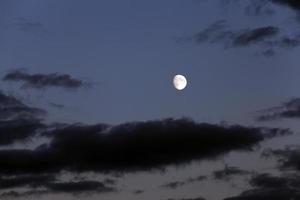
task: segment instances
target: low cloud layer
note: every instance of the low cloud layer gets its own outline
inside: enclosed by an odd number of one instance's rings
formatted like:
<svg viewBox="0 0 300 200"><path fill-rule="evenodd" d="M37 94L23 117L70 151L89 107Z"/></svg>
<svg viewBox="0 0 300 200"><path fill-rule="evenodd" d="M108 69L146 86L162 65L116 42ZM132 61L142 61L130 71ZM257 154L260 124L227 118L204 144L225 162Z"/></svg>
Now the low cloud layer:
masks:
<svg viewBox="0 0 300 200"><path fill-rule="evenodd" d="M300 118L300 98L293 98L285 102L281 103L281 105L273 107L260 111L259 110L259 115L255 118L259 121L265 121L276 120L284 118Z"/></svg>
<svg viewBox="0 0 300 200"><path fill-rule="evenodd" d="M0 93L0 145L7 145L12 144L15 142L24 140L35 135L37 131L46 127L41 121L41 117L47 113L44 110L28 106L19 100L12 96L7 95L1 92Z"/></svg>
<svg viewBox="0 0 300 200"><path fill-rule="evenodd" d="M0 190L6 189L10 189L10 192L5 192L0 194L0 196L5 197L20 197L37 195L41 194L56 193L69 193L76 194L88 192L98 193L109 192L113 192L117 190L110 186L109 186L102 182L98 181L61 181L56 179L55 175L51 174L44 174L40 175L30 174L25 175L17 176L0 177ZM16 189L19 188L27 188L28 192L21 192Z"/></svg>
<svg viewBox="0 0 300 200"><path fill-rule="evenodd" d="M222 126L203 123L199 124L187 119L167 119L159 121L153 121L121 124L117 126L111 127L103 124L93 125L72 125L45 133L51 140L50 145L43 145L33 150L0 150L0 173L5 174L43 173L58 172L62 170L81 171L97 171L102 172L117 171L121 172L141 170L149 170L170 165L184 164L194 160L205 159L212 159L234 150L240 150L247 151L265 139L273 136L291 133L287 130L254 128L239 126Z"/></svg>
<svg viewBox="0 0 300 200"><path fill-rule="evenodd" d="M255 176L250 180L250 185L255 188L247 190L243 192L239 195L235 197L226 198L223 200L264 200L268 199L277 200L281 200L300 199L300 192L299 188L300 184L300 177L297 175L277 176L273 176L269 174L259 174Z"/></svg>
<svg viewBox="0 0 300 200"><path fill-rule="evenodd" d="M84 86L84 82L80 80L75 78L67 74L51 73L53 74L30 74L22 70L16 70L6 74L3 78L4 81L10 81L23 82L22 87L23 88L29 88L44 89L50 87L58 87L66 89L76 89Z"/></svg>
<svg viewBox="0 0 300 200"><path fill-rule="evenodd" d="M25 104L21 101L15 98L14 96L8 95L0 91L0 120L7 120L26 119L37 119L41 117L46 114L46 111L33 107L31 107Z"/></svg>

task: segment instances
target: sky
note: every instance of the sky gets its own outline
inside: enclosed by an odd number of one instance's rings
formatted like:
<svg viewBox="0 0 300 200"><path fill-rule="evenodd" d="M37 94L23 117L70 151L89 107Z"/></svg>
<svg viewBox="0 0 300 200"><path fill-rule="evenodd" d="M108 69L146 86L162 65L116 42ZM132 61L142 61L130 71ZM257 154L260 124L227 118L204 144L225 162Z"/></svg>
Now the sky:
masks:
<svg viewBox="0 0 300 200"><path fill-rule="evenodd" d="M109 0L1 0L0 6L0 199L100 199L213 200L221 199L232 200L275 199L283 200L300 199L300 148L299 143L300 93L299 89L300 4L293 0L167 0L161 1ZM173 87L173 78L177 73L187 77L187 87L180 92Z"/></svg>

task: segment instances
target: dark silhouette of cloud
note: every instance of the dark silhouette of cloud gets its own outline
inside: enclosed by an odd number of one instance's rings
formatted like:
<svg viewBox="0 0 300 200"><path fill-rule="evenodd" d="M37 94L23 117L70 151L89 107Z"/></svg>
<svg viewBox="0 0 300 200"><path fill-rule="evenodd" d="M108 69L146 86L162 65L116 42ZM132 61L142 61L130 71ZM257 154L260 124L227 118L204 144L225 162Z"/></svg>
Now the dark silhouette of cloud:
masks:
<svg viewBox="0 0 300 200"><path fill-rule="evenodd" d="M65 108L65 105L55 103L51 102L50 101L49 105L54 108L58 109L62 109Z"/></svg>
<svg viewBox="0 0 300 200"><path fill-rule="evenodd" d="M177 189L178 187L183 186L186 184L184 181L173 181L175 182L170 182L166 184L162 185L162 187L173 189Z"/></svg>
<svg viewBox="0 0 300 200"><path fill-rule="evenodd" d="M49 183L50 182L56 181L56 179L54 175L50 174L34 175L36 174L29 174L25 175L10 177L1 177L0 180L0 189L7 189L19 187L26 187L24 186L35 188L40 187Z"/></svg>
<svg viewBox="0 0 300 200"><path fill-rule="evenodd" d="M142 190L135 190L133 193L137 195L144 193L144 191Z"/></svg>
<svg viewBox="0 0 300 200"><path fill-rule="evenodd" d="M41 130L46 127L45 125L38 120L34 120L30 119L31 120L22 119L18 119L16 120L12 120L0 121L0 145L7 145L12 144L17 141L21 141L33 136L37 134L38 130Z"/></svg>
<svg viewBox="0 0 300 200"><path fill-rule="evenodd" d="M262 27L251 29L245 30L238 34L233 38L232 45L235 46L249 46L249 45L258 43L266 41L266 39L268 39L272 38L278 34L279 32L279 28L270 26L265 26L267 27Z"/></svg>
<svg viewBox="0 0 300 200"><path fill-rule="evenodd" d="M107 192L111 192L115 191L115 189L111 187L106 186L104 183L96 181L82 181L78 182L63 182L49 183L45 185L51 192L55 192L74 193L78 193L91 191L94 192L102 192L100 193Z"/></svg>
<svg viewBox="0 0 300 200"><path fill-rule="evenodd" d="M176 181L167 183L162 185L161 187L173 189L177 189L178 187L183 186L188 184L202 181L207 180L207 176L201 176L203 175L199 176L195 178L191 178L191 177L186 179L182 181Z"/></svg>
<svg viewBox="0 0 300 200"><path fill-rule="evenodd" d="M300 98L293 98L285 102L281 103L281 105L263 110L261 110L256 118L259 121L267 121L285 118L299 118L300 116Z"/></svg>
<svg viewBox="0 0 300 200"><path fill-rule="evenodd" d="M42 129L46 127L41 121L41 117L47 113L44 110L28 106L19 100L12 96L9 96L1 92L0 93L0 145L8 145L14 143L14 142L23 140L35 135L37 131Z"/></svg>
<svg viewBox="0 0 300 200"><path fill-rule="evenodd" d="M300 147L293 148L287 147L285 149L281 150L275 150L269 149L264 151L262 156L267 158L270 157L275 157L273 156L280 158L279 160L280 164L280 169L284 170L285 169L292 169L300 171Z"/></svg>
<svg viewBox="0 0 300 200"><path fill-rule="evenodd" d="M76 89L80 87L83 87L84 85L83 81L76 79L71 76L67 74L51 73L53 74L29 74L26 72L22 70L17 70L10 72L4 76L3 80L6 81L19 81L23 82L22 88L30 88L43 89L49 87L59 87L67 89Z"/></svg>
<svg viewBox="0 0 300 200"><path fill-rule="evenodd" d="M299 188L300 184L300 178L298 175L284 176L273 176L269 174L259 174L255 176L250 180L250 185L254 187L254 189L247 190L243 192L239 195L235 197L226 198L223 200L268 200L266 199L275 200L281 200L300 199L300 192Z"/></svg>
<svg viewBox="0 0 300 200"><path fill-rule="evenodd" d="M213 44L218 43L222 45L226 49L230 48L245 47L255 46L261 49L260 54L267 56L273 56L276 50L281 49L289 49L297 47L300 45L300 38L298 35L290 36L290 34L286 34L281 31L280 28L273 26L267 26L251 28L239 30L231 30L229 26L225 20L220 20L213 23L203 30L195 34L192 38L192 40L199 44L204 43L208 43Z"/></svg>
<svg viewBox="0 0 300 200"><path fill-rule="evenodd" d="M171 198L165 200L205 200L205 198L199 197L195 198L187 198L177 199Z"/></svg>
<svg viewBox="0 0 300 200"><path fill-rule="evenodd" d="M297 0L269 0L272 1L274 3L275 3L288 6L293 9L299 11L300 11L300 2Z"/></svg>
<svg viewBox="0 0 300 200"><path fill-rule="evenodd" d="M16 18L12 24L11 23L10 27L13 27L20 31L25 32L33 33L36 34L43 35L47 33L48 33L48 31L46 27L40 22L35 21L31 21L25 18L21 17L20 18Z"/></svg>
<svg viewBox="0 0 300 200"><path fill-rule="evenodd" d="M215 179L222 180L226 180L230 179L234 176L241 175L248 175L252 173L249 171L244 170L240 169L237 167L230 167L226 165L223 170L218 170L214 171L213 175Z"/></svg>
<svg viewBox="0 0 300 200"><path fill-rule="evenodd" d="M4 120L29 119L37 119L46 114L46 111L36 108L28 106L19 100L12 96L11 95L7 95L0 91L0 120Z"/></svg>
<svg viewBox="0 0 300 200"><path fill-rule="evenodd" d="M269 6L269 1L267 0L250 0L246 3L248 3L245 8L245 12L247 15L254 16L267 16L274 15L275 11L271 8Z"/></svg>
<svg viewBox="0 0 300 200"><path fill-rule="evenodd" d="M67 181L69 182L60 181L57 179L55 174L24 174L26 175L10 176L2 176L0 179L0 190L6 190L10 189L12 191L0 193L0 196L5 197L20 197L25 196L38 195L50 193L70 193L74 194L88 192L95 192L100 193L107 192L111 192L118 191L114 187L106 185L106 183L97 181L90 181L86 180L80 181ZM24 193L17 190L22 188L26 188L28 191ZM109 183L109 185L115 185L110 183Z"/></svg>
<svg viewBox="0 0 300 200"><path fill-rule="evenodd" d="M103 124L93 125L72 125L45 133L51 140L50 145L43 145L33 150L0 150L0 173L5 174L41 173L58 172L62 170L81 171L118 172L124 172L144 170L159 169L169 165L175 165L187 163L194 160L207 159L212 159L234 150L249 151L257 144L267 138L283 134L284 131L287 135L289 130L244 127L236 125L226 127L222 126L203 123L199 124L187 119L167 119L159 121L155 121L127 123L112 127Z"/></svg>

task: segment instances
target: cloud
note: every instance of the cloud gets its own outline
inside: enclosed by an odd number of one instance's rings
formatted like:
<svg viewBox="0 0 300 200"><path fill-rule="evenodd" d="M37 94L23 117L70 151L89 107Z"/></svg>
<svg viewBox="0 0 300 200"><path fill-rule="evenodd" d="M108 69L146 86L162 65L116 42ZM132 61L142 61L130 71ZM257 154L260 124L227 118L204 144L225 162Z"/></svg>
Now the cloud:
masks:
<svg viewBox="0 0 300 200"><path fill-rule="evenodd" d="M191 178L191 177L186 179L182 181L176 181L167 183L162 185L161 187L163 187L173 189L177 189L178 187L193 183L203 181L207 179L207 176L201 176L203 175L199 176L195 178Z"/></svg>
<svg viewBox="0 0 300 200"><path fill-rule="evenodd" d="M46 111L44 110L33 107L28 106L13 96L4 94L4 93L0 91L0 120L4 120L29 119L37 119L46 114Z"/></svg>
<svg viewBox="0 0 300 200"><path fill-rule="evenodd" d="M178 199L170 198L166 200L205 200L205 198L199 197L195 198L184 198Z"/></svg>
<svg viewBox="0 0 300 200"><path fill-rule="evenodd" d="M230 167L226 165L224 169L220 170L218 170L214 171L213 175L215 179L222 180L227 180L233 177L233 176L240 175L247 175L251 174L251 172L244 170L242 170L236 167Z"/></svg>
<svg viewBox="0 0 300 200"><path fill-rule="evenodd" d="M51 192L55 192L74 193L78 193L91 191L94 192L102 192L100 193L107 192L111 192L115 191L115 189L111 187L106 186L104 183L96 181L86 181L74 182L70 181L72 182L63 182L49 183L45 185Z"/></svg>
<svg viewBox="0 0 300 200"><path fill-rule="evenodd" d="M136 190L132 192L137 195L144 193L144 191L142 190Z"/></svg>
<svg viewBox="0 0 300 200"><path fill-rule="evenodd" d="M177 189L177 188L186 184L185 182L181 181L173 181L175 182L170 182L166 184L162 185L162 187L173 189Z"/></svg>
<svg viewBox="0 0 300 200"><path fill-rule="evenodd" d="M19 119L15 120L0 121L0 145L9 145L14 143L15 142L24 140L30 138L28 137L32 137L38 133L38 131L44 129L46 126L38 120L34 120Z"/></svg>
<svg viewBox="0 0 300 200"><path fill-rule="evenodd" d="M256 116L256 119L259 121L267 121L280 119L285 118L299 118L300 116L300 98L293 98L285 102L281 103L281 105L263 110L262 110L258 112L258 116Z"/></svg>
<svg viewBox="0 0 300 200"><path fill-rule="evenodd" d="M300 2L296 0L270 0L271 2L279 4L288 6L293 9L297 11L300 11Z"/></svg>
<svg viewBox="0 0 300 200"><path fill-rule="evenodd" d="M58 87L66 89L76 89L80 87L83 87L84 85L83 81L76 79L71 76L67 74L51 73L53 74L27 74L29 73L22 71L24 70L15 70L11 72L10 72L4 76L3 80L6 81L19 81L23 82L22 88L28 88L43 89L49 87Z"/></svg>
<svg viewBox="0 0 300 200"><path fill-rule="evenodd" d="M49 182L56 181L56 179L54 175L50 174L34 175L36 174L28 174L26 175L17 176L11 177L1 177L0 180L0 189L6 189L29 186L30 187L35 188L40 187L49 183Z"/></svg>
<svg viewBox="0 0 300 200"><path fill-rule="evenodd" d="M48 31L44 25L41 22L31 21L25 18L21 18L16 18L11 26L16 28L18 30L23 32L27 32L39 34L44 34L48 33Z"/></svg>
<svg viewBox="0 0 300 200"><path fill-rule="evenodd" d="M111 186L107 186L104 182L84 180L85 181L69 181L65 182L57 179L55 174L23 174L25 175L9 176L1 176L0 181L0 191L7 190L11 190L8 192L4 192L0 193L0 196L5 197L18 197L27 196L40 195L49 193L53 194L54 193L69 193L73 194L89 192L95 192L99 193L108 192L113 192L117 190ZM28 190L25 192L19 192L21 188L25 188ZM107 185L115 185L110 183Z"/></svg>
<svg viewBox="0 0 300 200"><path fill-rule="evenodd" d="M217 43L222 45L226 49L230 48L247 47L253 46L261 49L260 54L267 56L273 56L278 49L291 49L300 46L300 39L299 35L293 35L284 33L280 28L273 26L266 26L258 27L236 30L231 30L229 26L225 20L220 20L213 23L203 30L195 34L190 39L194 41L199 44L206 43L213 44Z"/></svg>
<svg viewBox="0 0 300 200"><path fill-rule="evenodd" d="M250 180L250 185L254 187L254 189L247 190L243 192L239 195L235 197L226 198L223 200L263 200L270 199L274 200L293 199L300 199L300 192L299 188L300 184L300 178L298 175L282 176L273 176L269 174L259 174L255 176Z"/></svg>
<svg viewBox="0 0 300 200"><path fill-rule="evenodd" d="M61 109L65 108L65 105L55 103L51 102L49 102L49 105L54 108L61 110Z"/></svg>
<svg viewBox="0 0 300 200"><path fill-rule="evenodd" d="M239 126L238 125L226 126L215 125L203 123L196 123L190 120L184 119L167 119L155 121L127 123L111 127L103 124L93 125L80 125L76 124L45 133L51 140L50 144L41 146L33 150L0 150L0 173L7 174L43 173L58 172L62 170L67 170L79 172L87 171L110 172L125 172L156 169L160 169L170 165L176 165L188 163L194 160L208 159L212 159L234 150L249 151L256 145L267 138L282 134L282 131L277 129L255 128Z"/></svg>
<svg viewBox="0 0 300 200"><path fill-rule="evenodd" d="M274 156L279 158L280 166L281 169L292 169L300 171L300 147L294 148L286 147L285 149L281 150L275 150L269 149L264 151L263 156L268 158Z"/></svg>
<svg viewBox="0 0 300 200"><path fill-rule="evenodd" d="M279 32L279 28L270 26L265 26L267 27L262 27L251 29L245 30L240 33L235 35L232 41L232 45L235 46L248 46L254 44L260 43L265 41L268 39L275 37Z"/></svg>
<svg viewBox="0 0 300 200"><path fill-rule="evenodd" d="M9 96L1 92L0 93L0 145L7 145L12 144L17 141L21 141L35 135L38 131L46 127L41 121L41 117L47 113L44 110L28 106L19 100L12 96Z"/></svg>

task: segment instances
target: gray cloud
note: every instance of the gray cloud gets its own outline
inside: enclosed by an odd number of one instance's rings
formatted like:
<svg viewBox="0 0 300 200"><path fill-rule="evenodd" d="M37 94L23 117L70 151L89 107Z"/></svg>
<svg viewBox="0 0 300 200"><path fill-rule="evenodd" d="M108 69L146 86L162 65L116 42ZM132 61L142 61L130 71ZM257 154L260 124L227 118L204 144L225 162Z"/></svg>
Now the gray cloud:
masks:
<svg viewBox="0 0 300 200"><path fill-rule="evenodd" d="M276 50L281 49L291 49L300 46L300 39L299 35L290 36L284 33L277 27L271 26L267 26L259 27L237 30L231 30L229 26L225 20L220 20L213 23L203 30L197 33L190 39L194 41L199 44L206 43L215 44L220 44L226 49L231 48L244 47L248 47L253 46L261 49L259 54L267 56L271 56L275 54Z"/></svg>
<svg viewBox="0 0 300 200"><path fill-rule="evenodd" d="M258 116L256 116L256 119L259 121L267 121L285 118L300 118L300 98L293 98L285 102L281 103L281 105L262 110L258 112Z"/></svg>
<svg viewBox="0 0 300 200"><path fill-rule="evenodd" d="M45 115L47 111L37 108L28 106L19 100L14 97L15 96L8 95L0 91L0 120L6 120L25 119L37 119Z"/></svg>
<svg viewBox="0 0 300 200"><path fill-rule="evenodd" d="M287 147L285 149L281 150L275 150L269 149L264 151L263 156L268 158L269 157L279 157L280 169L284 170L287 169L291 169L300 171L300 147L293 148Z"/></svg>
<svg viewBox="0 0 300 200"><path fill-rule="evenodd" d="M207 180L207 176L204 176L202 175L194 178L190 178L192 177L186 179L182 181L176 181L167 183L162 185L161 187L169 188L171 189L175 189L181 186L182 186L193 183L202 181Z"/></svg>
<svg viewBox="0 0 300 200"><path fill-rule="evenodd" d="M31 21L25 18L21 17L20 18L16 18L12 24L11 23L11 27L13 27L20 31L24 32L28 32L36 34L40 34L40 35L48 33L48 31L46 27L40 22L35 21Z"/></svg>
<svg viewBox="0 0 300 200"><path fill-rule="evenodd" d="M296 199L294 200L300 199L300 192L299 188L300 184L300 177L297 175L277 176L273 176L269 174L258 174L253 177L250 181L250 185L254 187L253 189L247 190L243 192L239 195L234 197L226 198L223 200L264 200L268 199L277 200L285 200Z"/></svg>
<svg viewBox="0 0 300 200"><path fill-rule="evenodd" d="M80 87L83 87L84 85L83 81L76 79L71 76L67 74L51 73L53 74L30 74L22 70L16 70L6 74L3 78L4 81L18 81L23 82L22 88L30 88L43 89L49 87L60 87L66 89L76 89Z"/></svg>
<svg viewBox="0 0 300 200"><path fill-rule="evenodd" d="M218 170L214 171L213 175L215 179L222 180L226 180L230 179L234 176L240 175L238 176L244 175L248 175L252 173L252 172L240 169L236 167L231 167L226 165L223 170Z"/></svg>
<svg viewBox="0 0 300 200"><path fill-rule="evenodd" d="M44 110L28 106L19 100L12 96L7 95L1 92L0 93L0 145L7 145L12 144L17 141L21 141L27 139L36 135L38 131L43 129L47 126L42 123L41 117L47 113Z"/></svg>

